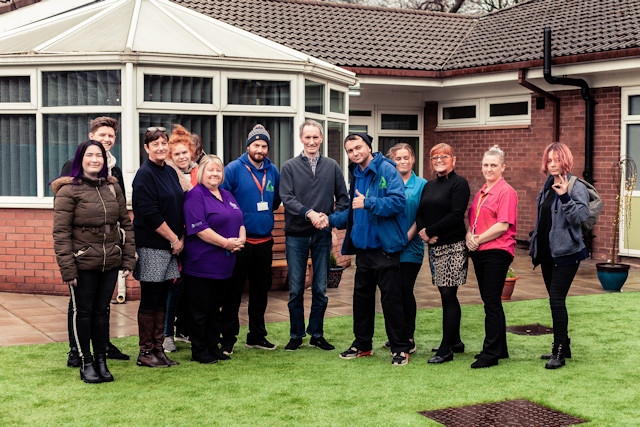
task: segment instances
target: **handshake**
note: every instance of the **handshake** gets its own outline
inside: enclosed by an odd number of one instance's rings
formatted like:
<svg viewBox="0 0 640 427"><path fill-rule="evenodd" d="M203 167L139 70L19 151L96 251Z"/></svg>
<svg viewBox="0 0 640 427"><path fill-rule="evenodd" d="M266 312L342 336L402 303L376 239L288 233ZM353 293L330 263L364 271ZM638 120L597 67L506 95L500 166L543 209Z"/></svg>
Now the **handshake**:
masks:
<svg viewBox="0 0 640 427"><path fill-rule="evenodd" d="M323 229L329 227L329 221L328 216L324 213L311 210L307 215L307 217L317 229Z"/></svg>

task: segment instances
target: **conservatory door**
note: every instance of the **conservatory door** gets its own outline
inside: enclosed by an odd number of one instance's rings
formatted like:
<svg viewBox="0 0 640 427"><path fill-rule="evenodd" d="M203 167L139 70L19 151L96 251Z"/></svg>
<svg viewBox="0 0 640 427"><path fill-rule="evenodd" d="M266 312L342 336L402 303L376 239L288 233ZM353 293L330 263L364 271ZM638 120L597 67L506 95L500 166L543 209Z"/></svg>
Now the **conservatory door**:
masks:
<svg viewBox="0 0 640 427"><path fill-rule="evenodd" d="M621 110L622 116L622 154L632 157L636 164L640 162L640 87L623 90L622 95L622 106ZM636 185L631 197L631 225L626 230L623 226L620 236L619 246L621 255L640 257L640 182L636 181Z"/></svg>

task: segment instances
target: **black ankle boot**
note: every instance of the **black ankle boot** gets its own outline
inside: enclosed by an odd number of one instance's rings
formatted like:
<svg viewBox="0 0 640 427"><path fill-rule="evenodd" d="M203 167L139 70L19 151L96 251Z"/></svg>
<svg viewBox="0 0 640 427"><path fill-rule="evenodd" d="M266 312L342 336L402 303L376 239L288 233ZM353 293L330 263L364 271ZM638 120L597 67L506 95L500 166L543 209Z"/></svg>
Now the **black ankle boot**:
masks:
<svg viewBox="0 0 640 427"><path fill-rule="evenodd" d="M108 369L106 362L106 354L95 354L95 368L103 383L104 382L110 382L114 381L114 378Z"/></svg>
<svg viewBox="0 0 640 427"><path fill-rule="evenodd" d="M84 382L89 383L101 383L102 379L97 372L94 366L92 356L88 355L83 357L82 363L80 367L80 377Z"/></svg>
<svg viewBox="0 0 640 427"><path fill-rule="evenodd" d="M565 358L571 358L571 354L570 343L571 342L570 338L567 338L563 345L564 355ZM552 353L547 353L549 354L545 354L541 355L541 359L544 360L548 360L552 358Z"/></svg>
<svg viewBox="0 0 640 427"><path fill-rule="evenodd" d="M75 347L71 347L69 352L68 354L67 367L73 367L77 368L81 366L82 361L79 354L78 349Z"/></svg>
<svg viewBox="0 0 640 427"><path fill-rule="evenodd" d="M548 361L545 366L546 369L556 369L561 367L565 365L565 358L564 353L563 344L558 344L554 343L552 350L552 357Z"/></svg>

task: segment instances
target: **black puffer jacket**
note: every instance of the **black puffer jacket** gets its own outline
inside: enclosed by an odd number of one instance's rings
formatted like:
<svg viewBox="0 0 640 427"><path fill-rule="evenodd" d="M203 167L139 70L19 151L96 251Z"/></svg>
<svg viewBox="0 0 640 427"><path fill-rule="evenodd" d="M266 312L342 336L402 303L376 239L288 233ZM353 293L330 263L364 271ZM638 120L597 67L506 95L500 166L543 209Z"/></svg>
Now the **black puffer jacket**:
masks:
<svg viewBox="0 0 640 427"><path fill-rule="evenodd" d="M63 280L68 281L78 277L78 270L99 270L124 269L133 270L135 266L135 245L133 228L122 192L115 178L94 180L83 177L78 184L73 184L73 177L59 177L50 184L55 195L53 237L56 256Z"/></svg>

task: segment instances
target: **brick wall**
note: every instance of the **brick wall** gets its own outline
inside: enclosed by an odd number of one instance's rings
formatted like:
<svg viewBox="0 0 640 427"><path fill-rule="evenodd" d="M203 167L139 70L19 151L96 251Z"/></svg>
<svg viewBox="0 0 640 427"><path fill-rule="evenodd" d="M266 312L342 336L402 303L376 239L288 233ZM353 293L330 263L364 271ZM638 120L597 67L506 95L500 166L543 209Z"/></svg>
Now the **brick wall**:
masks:
<svg viewBox="0 0 640 427"><path fill-rule="evenodd" d="M481 171L482 154L493 144L498 144L505 152L507 167L504 174L506 180L517 191L519 200L517 239L528 241L529 232L533 229L536 216L535 199L546 178L540 172L542 153L545 147L553 141L553 124L554 105L547 100L545 109L536 110L535 95L532 99L532 115L531 126L525 128L487 129L464 129L437 131L437 103L427 103L425 107L425 178L433 177L428 159L430 147L443 141L453 146L457 157L455 171L469 180L472 198L484 183ZM605 205L601 216L593 231L594 236L593 257L598 260L605 259L613 237L612 227L616 192L612 164L620 154L620 88L593 89L592 93L597 103L595 109L594 153L593 174L595 185L604 201ZM585 104L578 89L554 93L560 98L560 141L568 145L574 156L573 174L582 176L584 168L585 124Z"/></svg>

